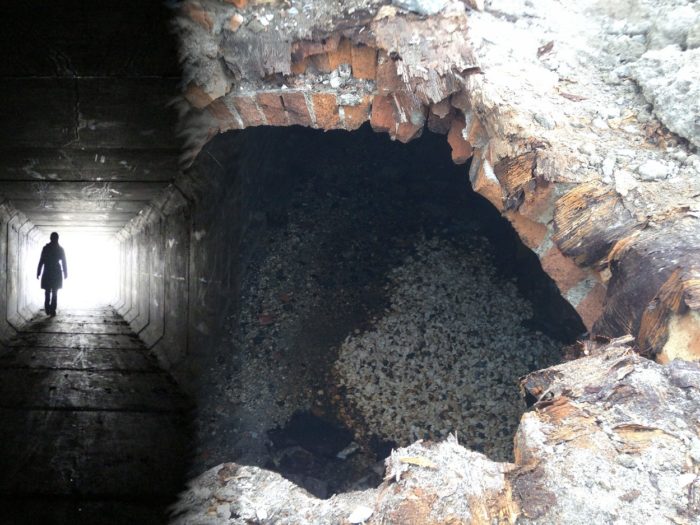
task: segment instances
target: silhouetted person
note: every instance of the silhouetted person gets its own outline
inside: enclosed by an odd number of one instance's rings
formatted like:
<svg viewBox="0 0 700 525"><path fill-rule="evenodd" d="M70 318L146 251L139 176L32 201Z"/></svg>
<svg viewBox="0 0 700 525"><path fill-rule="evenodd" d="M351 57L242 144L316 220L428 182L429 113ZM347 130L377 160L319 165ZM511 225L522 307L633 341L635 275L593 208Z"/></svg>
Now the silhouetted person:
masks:
<svg viewBox="0 0 700 525"><path fill-rule="evenodd" d="M45 312L52 317L55 317L57 306L57 291L62 288L63 279L67 277L67 267L66 258L64 250L58 243L59 235L54 231L50 236L50 242L43 247L37 270L37 280L41 274L41 286L45 291Z"/></svg>

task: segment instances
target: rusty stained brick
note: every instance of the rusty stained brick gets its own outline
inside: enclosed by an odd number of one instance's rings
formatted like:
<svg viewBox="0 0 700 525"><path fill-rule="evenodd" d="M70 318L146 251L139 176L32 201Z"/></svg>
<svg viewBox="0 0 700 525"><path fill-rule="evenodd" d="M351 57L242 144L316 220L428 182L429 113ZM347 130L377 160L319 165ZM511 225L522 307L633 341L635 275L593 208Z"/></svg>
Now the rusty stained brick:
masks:
<svg viewBox="0 0 700 525"><path fill-rule="evenodd" d="M333 69L330 65L329 53L321 53L310 57L311 61L319 73L330 73Z"/></svg>
<svg viewBox="0 0 700 525"><path fill-rule="evenodd" d="M312 126L313 123L307 106L306 98L302 92L298 91L290 91L282 93L282 101L287 111L287 116L290 125Z"/></svg>
<svg viewBox="0 0 700 525"><path fill-rule="evenodd" d="M588 331L592 331L595 323L603 315L605 301L607 293L607 289L602 283L597 283L593 288L575 307L576 310Z"/></svg>
<svg viewBox="0 0 700 525"><path fill-rule="evenodd" d="M291 70L292 74L297 75L304 74L308 66L309 61L309 57L305 57L297 61L293 60L291 64Z"/></svg>
<svg viewBox="0 0 700 525"><path fill-rule="evenodd" d="M530 187L534 187L535 182L534 177L534 170L536 159L536 153L532 152L512 158L506 158L499 162L494 168L494 172L509 196L514 195Z"/></svg>
<svg viewBox="0 0 700 525"><path fill-rule="evenodd" d="M573 260L565 256L556 246L552 246L548 252L541 258L542 269L554 280L562 294L564 294L584 279L587 274L580 268L576 264Z"/></svg>
<svg viewBox="0 0 700 525"><path fill-rule="evenodd" d="M336 70L340 64L351 64L352 62L351 47L352 49L351 42L347 39L343 38L340 41L336 49L333 51L328 52L328 67L332 70Z"/></svg>
<svg viewBox="0 0 700 525"><path fill-rule="evenodd" d="M372 97L369 95L365 95L359 105L353 106L342 106L344 118L345 129L350 130L358 129L363 123L369 120L370 116Z"/></svg>
<svg viewBox="0 0 700 525"><path fill-rule="evenodd" d="M539 247L545 239L547 232L547 226L539 222L533 220L515 211L508 211L504 214L510 222L518 234L520 238L526 246L533 250Z"/></svg>
<svg viewBox="0 0 700 525"><path fill-rule="evenodd" d="M475 151L471 162L469 174L470 181L474 190L488 200L497 209L502 212L504 210L503 199L503 191L493 172L491 165L483 156L484 152Z"/></svg>
<svg viewBox="0 0 700 525"><path fill-rule="evenodd" d="M403 81L396 71L396 68L394 62L385 51L380 51L378 56L376 76L377 92L381 95L386 95L397 92L404 88L404 84Z"/></svg>
<svg viewBox="0 0 700 525"><path fill-rule="evenodd" d="M340 119L336 97L335 93L312 93L311 98L313 105L313 109L316 120L316 127L326 130L335 129L339 128L340 124Z"/></svg>
<svg viewBox="0 0 700 525"><path fill-rule="evenodd" d="M376 48L363 45L353 46L351 52L352 73L355 78L367 80L374 80L377 75L377 52Z"/></svg>
<svg viewBox="0 0 700 525"><path fill-rule="evenodd" d="M233 97L233 103L235 107L242 119L244 124L246 127L264 125L267 123L261 110L259 109L257 104L253 95L245 95Z"/></svg>
<svg viewBox="0 0 700 525"><path fill-rule="evenodd" d="M389 97L381 95L376 95L373 99L371 109L371 113L370 122L373 130L380 132L386 132L393 133L396 129L396 120L395 107L392 99Z"/></svg>
<svg viewBox="0 0 700 525"><path fill-rule="evenodd" d="M226 104L224 99L220 98L212 102L206 109L217 121L222 132L234 129L240 129L240 123L236 115L234 115Z"/></svg>
<svg viewBox="0 0 700 525"><path fill-rule="evenodd" d="M237 8L240 9L244 9L246 6L247 8L248 0L223 0L226 2L233 5Z"/></svg>
<svg viewBox="0 0 700 525"><path fill-rule="evenodd" d="M472 155L472 146L464 137L464 133L466 126L464 115L459 115L453 119L447 138L448 142L451 148L451 153L452 159L455 164L464 164Z"/></svg>
<svg viewBox="0 0 700 525"><path fill-rule="evenodd" d="M302 40L293 42L292 47L292 59L295 61L299 61L306 57L310 57L314 55L324 54L336 50L339 44L340 37L337 35L331 35L331 36L317 40Z"/></svg>
<svg viewBox="0 0 700 525"><path fill-rule="evenodd" d="M262 111L269 125L276 126L286 126L288 123L286 112L280 94L276 92L259 92L256 97L258 106Z"/></svg>
<svg viewBox="0 0 700 525"><path fill-rule="evenodd" d="M622 203L615 189L593 181L581 184L559 198L554 205L554 221L555 231L553 239L564 253L573 258L583 266L591 266L604 259L616 241L630 234L637 224L636 220Z"/></svg>
<svg viewBox="0 0 700 525"><path fill-rule="evenodd" d="M206 108L212 101L212 97L200 86L191 81L184 92L184 96L191 105L198 109Z"/></svg>
<svg viewBox="0 0 700 525"><path fill-rule="evenodd" d="M208 31L211 32L213 28L213 20L210 14L202 8L202 6L197 2L187 2L181 6L181 12L191 20Z"/></svg>

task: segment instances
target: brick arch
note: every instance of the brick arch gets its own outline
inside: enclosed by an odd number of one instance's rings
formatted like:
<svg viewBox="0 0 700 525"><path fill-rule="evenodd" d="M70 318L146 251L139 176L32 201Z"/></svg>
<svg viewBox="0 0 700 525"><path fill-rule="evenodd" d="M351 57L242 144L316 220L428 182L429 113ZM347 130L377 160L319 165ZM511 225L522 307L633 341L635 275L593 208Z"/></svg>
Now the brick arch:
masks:
<svg viewBox="0 0 700 525"><path fill-rule="evenodd" d="M392 139L407 142L419 136L425 127L447 137L455 164L464 164L471 159L468 176L474 190L490 201L513 226L525 245L537 254L544 269L592 333L617 336L629 333L639 337L645 306L659 294L662 284L654 274L665 263L656 260L644 270L651 277L636 287L624 287L614 272L621 262L609 255L634 253L613 248L625 239L635 239L643 224L627 210L615 189L598 181L582 181L568 175L570 165L576 161L573 152L550 141L542 126L532 125L533 115L504 100L504 85L489 83L489 74L482 71L466 37L468 16L464 11L449 11L438 16L416 16L385 5L366 17L319 32L311 39L274 40L266 33L241 33L240 22L258 8L243 1L224 9L208 0L191 0L183 5L179 18L187 82L183 94L183 122L191 159L214 134L259 125L282 126L298 125L327 130L342 129L352 131L368 121L375 131L388 133ZM651 354L661 352L668 337L669 321L689 304L694 309L695 286L675 287L683 293L660 320L646 321L640 341ZM227 60L217 57L203 63L191 41L215 43ZM245 51L231 46L236 40L246 44Z"/></svg>

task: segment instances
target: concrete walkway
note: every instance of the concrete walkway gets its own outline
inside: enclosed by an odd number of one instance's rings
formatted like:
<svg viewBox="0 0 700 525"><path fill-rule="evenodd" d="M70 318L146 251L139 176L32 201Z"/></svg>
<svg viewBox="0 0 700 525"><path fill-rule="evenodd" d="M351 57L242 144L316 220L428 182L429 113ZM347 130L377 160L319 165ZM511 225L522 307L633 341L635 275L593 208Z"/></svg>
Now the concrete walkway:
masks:
<svg viewBox="0 0 700 525"><path fill-rule="evenodd" d="M0 355L0 524L150 524L165 523L165 509L183 487L188 438L185 400L167 374L161 370L129 327L110 307L100 309L61 311L55 319L38 314Z"/></svg>

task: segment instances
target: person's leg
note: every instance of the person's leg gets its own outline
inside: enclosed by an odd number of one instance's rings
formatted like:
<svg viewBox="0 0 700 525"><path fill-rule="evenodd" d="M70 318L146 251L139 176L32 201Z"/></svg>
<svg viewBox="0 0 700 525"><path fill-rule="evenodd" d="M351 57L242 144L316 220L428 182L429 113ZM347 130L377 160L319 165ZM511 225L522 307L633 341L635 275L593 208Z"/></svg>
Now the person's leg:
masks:
<svg viewBox="0 0 700 525"><path fill-rule="evenodd" d="M56 315L57 303L57 294L58 290L56 289L52 289L51 310L52 315Z"/></svg>
<svg viewBox="0 0 700 525"><path fill-rule="evenodd" d="M46 289L45 292L45 297L44 310L46 314L50 314L50 306L51 296L50 289Z"/></svg>

